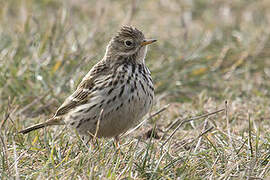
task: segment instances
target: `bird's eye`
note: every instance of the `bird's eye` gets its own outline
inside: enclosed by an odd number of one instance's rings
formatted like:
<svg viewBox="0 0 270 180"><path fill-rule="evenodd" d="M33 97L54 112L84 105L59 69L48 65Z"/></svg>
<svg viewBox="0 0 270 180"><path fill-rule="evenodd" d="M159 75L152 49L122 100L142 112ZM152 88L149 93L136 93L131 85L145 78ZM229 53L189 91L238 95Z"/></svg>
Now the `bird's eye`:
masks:
<svg viewBox="0 0 270 180"><path fill-rule="evenodd" d="M130 40L127 40L124 42L127 47L129 47L134 43Z"/></svg>

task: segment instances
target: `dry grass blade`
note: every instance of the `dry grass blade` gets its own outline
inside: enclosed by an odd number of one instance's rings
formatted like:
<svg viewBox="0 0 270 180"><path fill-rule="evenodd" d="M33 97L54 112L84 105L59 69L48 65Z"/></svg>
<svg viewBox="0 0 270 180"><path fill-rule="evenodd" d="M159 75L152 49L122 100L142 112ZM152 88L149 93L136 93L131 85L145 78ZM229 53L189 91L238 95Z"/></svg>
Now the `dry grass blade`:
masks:
<svg viewBox="0 0 270 180"><path fill-rule="evenodd" d="M141 127L144 123L150 119L151 119L164 111L171 105L169 104L166 105L162 107L162 108L155 112L145 119L134 128L120 136L122 137L126 136L130 134Z"/></svg>
<svg viewBox="0 0 270 180"><path fill-rule="evenodd" d="M199 144L202 137L203 136L214 129L214 127L212 126L202 132L201 134L200 132L200 136L199 134L195 139L191 140L193 141L189 143L191 144L195 144L196 140L198 139L198 140L197 144L194 149L194 152L195 154L198 148L197 146ZM191 153L192 149L193 148L190 148L189 153ZM187 145L185 144L181 146Z"/></svg>
<svg viewBox="0 0 270 180"><path fill-rule="evenodd" d="M183 124L188 122L200 119L206 117L216 114L220 112L222 112L226 109L219 109L221 110L217 110L217 111L205 114L191 118L182 120L180 121L179 119L178 122L181 122L179 124L170 135L165 141L162 145L161 147L163 147L174 135ZM166 133L167 133L169 129L167 129L166 132L165 132L163 137L164 137Z"/></svg>
<svg viewBox="0 0 270 180"><path fill-rule="evenodd" d="M263 170L260 174L261 175L259 175L261 179L262 177L262 180L265 176L266 172L270 170L270 162L269 160L266 166L265 166Z"/></svg>
<svg viewBox="0 0 270 180"><path fill-rule="evenodd" d="M93 139L96 140L99 129L100 122L103 117L103 114L104 110L103 108L100 112L96 127L96 131L94 135Z"/></svg>
<svg viewBox="0 0 270 180"><path fill-rule="evenodd" d="M13 107L14 100L12 103L10 98L9 96L8 101L8 105L6 107L5 112L5 116L2 120L0 124L0 129L2 129L2 128L8 119L10 118L11 114L17 110L18 106Z"/></svg>
<svg viewBox="0 0 270 180"><path fill-rule="evenodd" d="M202 135L199 137L199 139L193 152L196 153L201 143ZM203 134L207 133L209 130L207 131L205 131L208 123L208 119L207 117L204 123L203 130L201 130L206 133L204 133Z"/></svg>
<svg viewBox="0 0 270 180"><path fill-rule="evenodd" d="M253 157L254 157L253 149L252 140L252 125L251 120L249 112L247 116L249 124L248 131L248 142L250 154L251 159Z"/></svg>
<svg viewBox="0 0 270 180"><path fill-rule="evenodd" d="M234 157L238 154L234 152L238 151L236 150L234 145L233 142L231 134L231 126L230 122L229 113L228 101L226 99L225 101L225 111L226 121L227 131L227 135L229 139L229 145L231 149L234 149L233 154L234 155L230 157L233 159L234 159Z"/></svg>
<svg viewBox="0 0 270 180"><path fill-rule="evenodd" d="M16 180L19 180L20 178L20 176L18 168L18 162L17 153L15 141L13 141L13 149L14 153L13 151L14 155L14 163L15 167L14 165L15 170Z"/></svg>
<svg viewBox="0 0 270 180"><path fill-rule="evenodd" d="M219 180L227 179L227 178L231 177L232 170L233 172L236 168L238 166L244 161L242 160L240 160L236 162L230 166L228 166L228 167L225 171L225 173L221 176L220 176Z"/></svg>

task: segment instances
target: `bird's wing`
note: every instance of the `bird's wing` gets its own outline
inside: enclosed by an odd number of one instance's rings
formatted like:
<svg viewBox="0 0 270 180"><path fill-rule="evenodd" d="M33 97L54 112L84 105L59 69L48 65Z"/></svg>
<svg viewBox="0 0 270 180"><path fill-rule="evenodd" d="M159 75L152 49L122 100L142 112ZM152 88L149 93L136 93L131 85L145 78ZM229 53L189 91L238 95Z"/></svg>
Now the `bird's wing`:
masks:
<svg viewBox="0 0 270 180"><path fill-rule="evenodd" d="M104 61L101 61L93 67L83 79L79 85L78 86L75 92L65 100L63 104L59 107L55 115L55 117L64 115L79 105L85 104L89 98L88 97L91 91L95 86L95 84L94 80L98 77L103 74L107 74L105 73L108 72L108 67Z"/></svg>

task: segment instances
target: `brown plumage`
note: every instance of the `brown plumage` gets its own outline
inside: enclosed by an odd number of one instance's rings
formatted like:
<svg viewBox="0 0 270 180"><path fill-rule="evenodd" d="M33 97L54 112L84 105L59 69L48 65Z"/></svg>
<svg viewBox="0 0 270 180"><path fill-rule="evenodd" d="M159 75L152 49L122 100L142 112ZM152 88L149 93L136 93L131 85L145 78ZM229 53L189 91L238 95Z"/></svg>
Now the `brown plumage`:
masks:
<svg viewBox="0 0 270 180"><path fill-rule="evenodd" d="M83 79L73 94L67 98L64 102L58 109L53 117L47 121L33 126L19 132L24 134L43 127L55 125L61 125L66 124L71 127L77 129L80 135L87 136L92 135L96 133L97 137L115 137L127 130L139 121L149 110L153 104L154 90L150 72L146 66L144 61L147 50L147 45L157 40L146 40L142 32L137 29L130 26L123 26L115 37L113 37L107 47L104 58L93 67ZM102 110L102 117L99 116ZM97 124L99 125L97 133Z"/></svg>

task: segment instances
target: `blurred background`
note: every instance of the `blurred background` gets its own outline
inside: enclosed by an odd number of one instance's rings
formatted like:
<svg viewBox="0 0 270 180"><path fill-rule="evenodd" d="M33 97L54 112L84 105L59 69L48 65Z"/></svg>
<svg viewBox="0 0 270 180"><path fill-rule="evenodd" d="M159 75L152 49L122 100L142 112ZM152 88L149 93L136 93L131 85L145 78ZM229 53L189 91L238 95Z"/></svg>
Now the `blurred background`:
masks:
<svg viewBox="0 0 270 180"><path fill-rule="evenodd" d="M98 1L90 0L69 0L65 1L57 0L0 0L0 114L1 118L0 127L9 139L8 132L14 132L36 122L42 121L51 116L67 96L76 89L77 85L90 68L103 57L107 43L123 24L130 24L143 31L146 37L158 39L158 42L150 47L147 55L146 64L150 68L154 80L156 96L156 102L153 108L154 111L170 103L170 107L164 114L157 117L149 123L157 122L161 128L177 117L185 118L200 113L209 112L223 107L226 99L229 104L230 123L235 134L243 137L248 127L248 113L262 134L268 131L270 127L269 119L270 91L270 0L237 0L233 1L221 0L133 0L129 1L121 0L102 0ZM191 135L197 132L195 128L190 127L181 131ZM226 127L226 120L222 119L215 125L222 129ZM270 139L269 131L267 137Z"/></svg>
<svg viewBox="0 0 270 180"><path fill-rule="evenodd" d="M30 0L24 1L11 0L7 1L0 1L0 82L1 104L7 104L7 99L14 100L22 107L38 99L38 105L32 106L27 110L36 111L42 106L42 111L51 111L68 95L74 90L81 79L95 63L101 59L105 52L106 45L122 24L130 24L141 30L150 38L157 38L159 42L150 48L146 61L152 72L154 77L156 93L171 102L180 102L191 101L202 92L218 100L235 98L248 99L252 96L260 96L269 98L270 54L269 48L270 44L269 40L270 2L266 1L253 1L239 0L232 3L225 0L213 1L198 0L144 1L135 0L131 1L102 1L72 0L67 1L47 0L35 1Z"/></svg>

